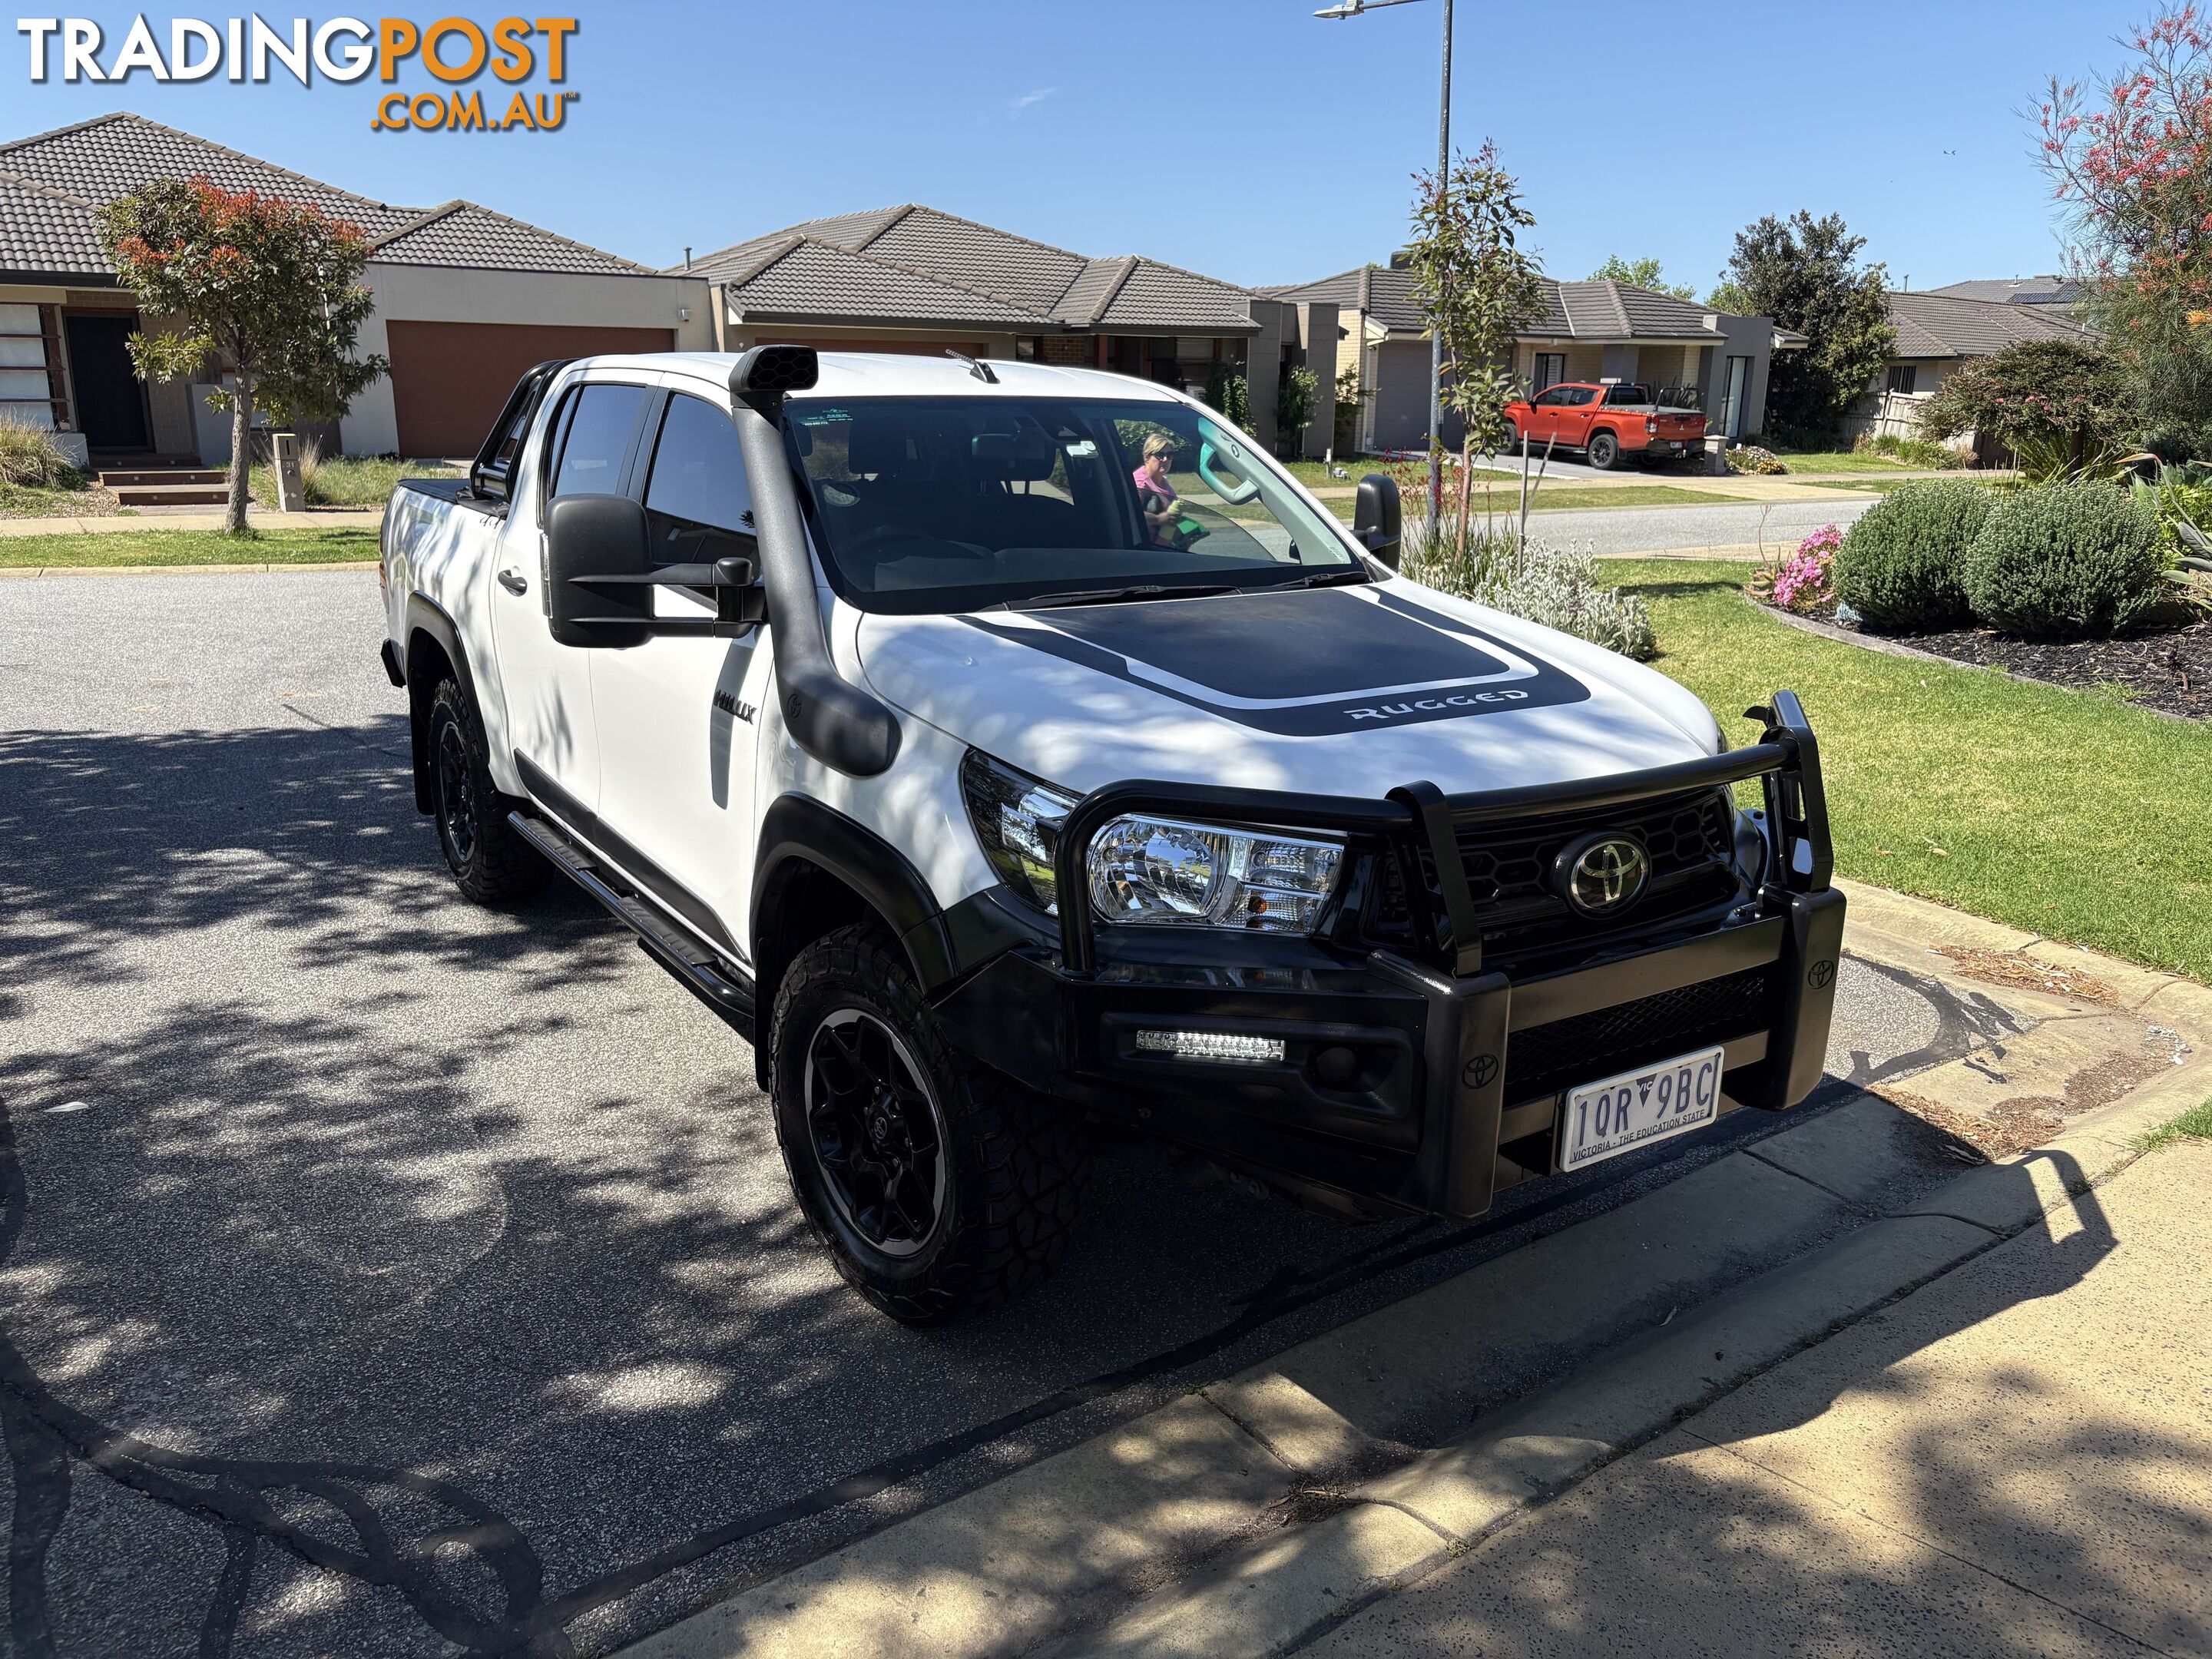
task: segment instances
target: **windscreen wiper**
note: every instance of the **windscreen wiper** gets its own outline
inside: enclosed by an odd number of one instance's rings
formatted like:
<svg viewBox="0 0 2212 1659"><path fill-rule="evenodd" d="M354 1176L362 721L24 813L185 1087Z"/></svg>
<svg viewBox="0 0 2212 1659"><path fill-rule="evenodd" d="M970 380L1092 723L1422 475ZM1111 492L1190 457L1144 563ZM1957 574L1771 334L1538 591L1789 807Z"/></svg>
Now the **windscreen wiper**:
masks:
<svg viewBox="0 0 2212 1659"><path fill-rule="evenodd" d="M1283 591L1369 581L1372 580L1364 569L1355 566L1342 569L1317 573L1289 581L1246 588L1237 591L1249 592Z"/></svg>
<svg viewBox="0 0 2212 1659"><path fill-rule="evenodd" d="M1007 610L1027 610L1101 604L1164 597L1179 599L1235 593L1245 591L1233 586L1170 586L1157 584L1144 584L1112 588L1053 592L1005 602Z"/></svg>

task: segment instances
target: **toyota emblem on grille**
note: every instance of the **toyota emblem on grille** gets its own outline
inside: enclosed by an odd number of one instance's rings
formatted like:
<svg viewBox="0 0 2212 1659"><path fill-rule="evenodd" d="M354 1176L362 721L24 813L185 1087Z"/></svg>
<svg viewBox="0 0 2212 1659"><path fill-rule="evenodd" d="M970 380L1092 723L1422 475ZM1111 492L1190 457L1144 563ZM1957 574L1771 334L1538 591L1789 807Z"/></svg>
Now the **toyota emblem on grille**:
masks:
<svg viewBox="0 0 2212 1659"><path fill-rule="evenodd" d="M1601 832L1576 841L1560 853L1555 865L1555 888L1575 911L1592 919L1610 916L1626 909L1641 896L1650 877L1650 858L1640 842L1620 834Z"/></svg>

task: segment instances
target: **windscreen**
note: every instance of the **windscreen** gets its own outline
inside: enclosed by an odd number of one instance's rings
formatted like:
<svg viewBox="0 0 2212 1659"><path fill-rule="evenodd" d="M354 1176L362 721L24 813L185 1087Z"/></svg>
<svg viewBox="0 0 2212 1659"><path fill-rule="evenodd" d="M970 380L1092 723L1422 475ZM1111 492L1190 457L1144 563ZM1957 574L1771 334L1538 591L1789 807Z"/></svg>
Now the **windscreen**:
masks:
<svg viewBox="0 0 2212 1659"><path fill-rule="evenodd" d="M951 612L1140 588L1267 587L1332 573L1350 580L1362 568L1340 535L1296 495L1285 476L1237 436L1188 404L1151 401L880 398L791 400L785 418L798 464L810 487L812 525L839 593L863 609L903 613Z"/></svg>

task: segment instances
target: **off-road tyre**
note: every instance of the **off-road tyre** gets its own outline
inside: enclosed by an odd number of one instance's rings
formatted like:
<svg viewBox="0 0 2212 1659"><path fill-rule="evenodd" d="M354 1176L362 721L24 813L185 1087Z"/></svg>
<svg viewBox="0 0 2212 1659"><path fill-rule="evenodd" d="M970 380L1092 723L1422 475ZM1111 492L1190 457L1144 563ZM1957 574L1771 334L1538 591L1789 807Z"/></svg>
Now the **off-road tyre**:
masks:
<svg viewBox="0 0 2212 1659"><path fill-rule="evenodd" d="M498 791L489 772L487 743L474 703L455 679L440 683L430 702L428 736L434 820L443 856L461 892L473 902L494 908L516 903L542 892L554 873L551 865L507 822L514 803Z"/></svg>
<svg viewBox="0 0 2212 1659"><path fill-rule="evenodd" d="M1087 1133L1080 1114L964 1057L947 1042L926 1005L905 955L879 925L856 925L836 930L800 951L780 981L769 1030L772 1100L778 1140L796 1198L842 1277L879 1310L909 1326L940 1326L966 1319L1043 1281L1061 1260L1079 1218L1087 1170ZM872 1048L900 1078L924 1085L945 1176L928 1231L883 1224L890 1201L872 1207L855 1200L854 1167L884 1142L833 1133L856 1088L833 1089L854 1049ZM902 1096L883 1115L912 1123L920 1111L904 1084L872 1097ZM887 1132L909 1155L926 1138L893 1124ZM903 1192L915 1194L931 1184L909 1174L898 1178ZM915 1168L919 1155L872 1166Z"/></svg>
<svg viewBox="0 0 2212 1659"><path fill-rule="evenodd" d="M1589 465L1596 471L1610 471L1619 464L1621 453L1618 438L1611 432L1601 431L1591 435L1586 452Z"/></svg>

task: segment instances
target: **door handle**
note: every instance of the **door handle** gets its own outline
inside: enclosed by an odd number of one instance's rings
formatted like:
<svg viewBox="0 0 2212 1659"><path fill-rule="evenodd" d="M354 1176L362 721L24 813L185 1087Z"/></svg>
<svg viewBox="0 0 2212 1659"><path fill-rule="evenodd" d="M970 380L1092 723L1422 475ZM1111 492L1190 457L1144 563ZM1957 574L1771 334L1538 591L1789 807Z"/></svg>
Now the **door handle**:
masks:
<svg viewBox="0 0 2212 1659"><path fill-rule="evenodd" d="M518 596L525 594L527 590L527 582L517 570L508 569L500 573L497 578L498 583L510 593Z"/></svg>

